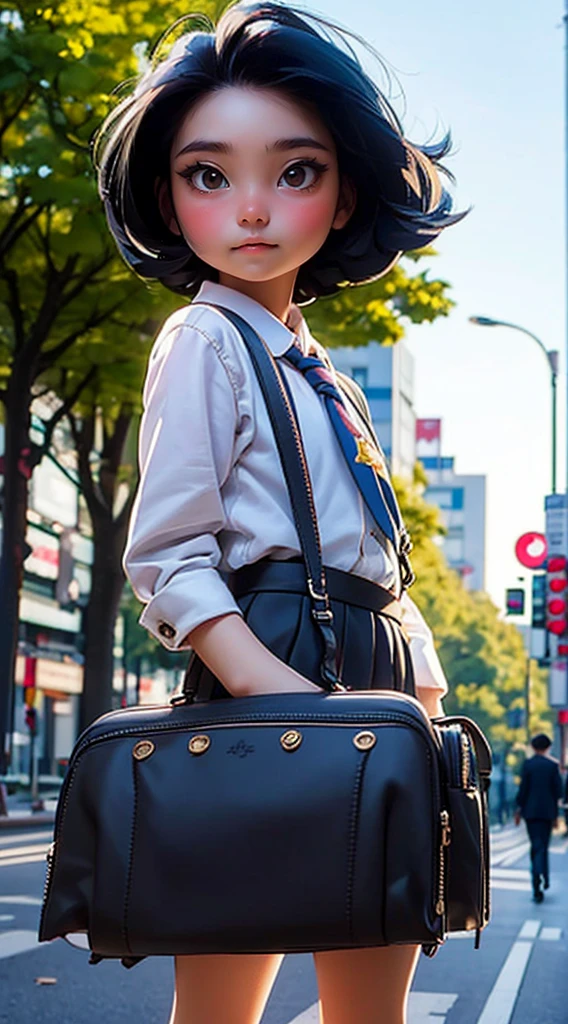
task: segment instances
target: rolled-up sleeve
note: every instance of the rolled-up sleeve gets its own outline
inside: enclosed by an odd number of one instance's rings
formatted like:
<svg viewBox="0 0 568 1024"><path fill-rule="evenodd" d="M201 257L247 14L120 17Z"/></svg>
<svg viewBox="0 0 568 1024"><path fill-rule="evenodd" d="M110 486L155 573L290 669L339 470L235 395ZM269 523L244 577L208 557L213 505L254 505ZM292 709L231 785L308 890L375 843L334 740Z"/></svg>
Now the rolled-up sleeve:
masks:
<svg viewBox="0 0 568 1024"><path fill-rule="evenodd" d="M138 598L146 605L138 621L169 650L187 649L186 636L192 629L212 618L240 610L217 568L222 558L217 536L226 523L221 490L232 468L238 419L237 388L219 341L188 322L168 329L168 321L155 343L149 361L143 396L144 409L139 432L139 460L140 478L123 559L124 570Z"/></svg>
<svg viewBox="0 0 568 1024"><path fill-rule="evenodd" d="M448 693L448 684L434 644L432 633L418 608L405 591L401 600L403 613L402 620L403 627L409 639L411 657L413 664L416 684L417 688L436 690L441 699Z"/></svg>

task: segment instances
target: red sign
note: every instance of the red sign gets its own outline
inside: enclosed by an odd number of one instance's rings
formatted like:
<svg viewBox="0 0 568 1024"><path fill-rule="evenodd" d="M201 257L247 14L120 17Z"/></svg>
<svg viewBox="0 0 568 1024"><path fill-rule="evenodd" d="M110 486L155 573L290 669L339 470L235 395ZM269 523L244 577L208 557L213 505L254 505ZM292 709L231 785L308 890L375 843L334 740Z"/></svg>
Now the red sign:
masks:
<svg viewBox="0 0 568 1024"><path fill-rule="evenodd" d="M529 532L522 535L517 541L515 547L516 558L525 568L536 569L543 566L546 560L547 554L547 543L544 535L536 532Z"/></svg>
<svg viewBox="0 0 568 1024"><path fill-rule="evenodd" d="M418 441L422 440L430 442L441 437L441 419L418 419L416 422L416 440Z"/></svg>

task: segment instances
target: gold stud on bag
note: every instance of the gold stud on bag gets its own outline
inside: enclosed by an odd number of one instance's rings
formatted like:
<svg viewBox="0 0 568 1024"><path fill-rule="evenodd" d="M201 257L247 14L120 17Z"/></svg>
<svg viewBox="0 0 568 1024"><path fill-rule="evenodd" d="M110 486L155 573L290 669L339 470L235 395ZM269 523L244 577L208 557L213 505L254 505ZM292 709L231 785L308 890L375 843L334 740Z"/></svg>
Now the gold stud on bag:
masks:
<svg viewBox="0 0 568 1024"><path fill-rule="evenodd" d="M284 750L291 752L297 749L300 745L303 738L301 733L295 730L289 730L280 737L280 742Z"/></svg>
<svg viewBox="0 0 568 1024"><path fill-rule="evenodd" d="M191 738L188 744L189 751L194 755L201 755L207 751L211 743L210 737L204 734L199 734Z"/></svg>
<svg viewBox="0 0 568 1024"><path fill-rule="evenodd" d="M134 758L139 761L146 759L151 756L155 749L155 745L151 740L138 741L133 748L132 753Z"/></svg>
<svg viewBox="0 0 568 1024"><path fill-rule="evenodd" d="M369 750L376 744L376 735L370 731L365 730L360 732L353 738L353 742L357 749L363 751Z"/></svg>

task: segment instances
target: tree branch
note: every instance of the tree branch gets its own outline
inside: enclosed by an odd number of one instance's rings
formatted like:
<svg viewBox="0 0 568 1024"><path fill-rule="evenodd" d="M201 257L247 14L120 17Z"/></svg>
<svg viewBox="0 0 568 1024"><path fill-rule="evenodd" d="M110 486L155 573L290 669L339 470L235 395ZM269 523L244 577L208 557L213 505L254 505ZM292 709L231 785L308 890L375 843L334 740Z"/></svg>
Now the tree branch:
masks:
<svg viewBox="0 0 568 1024"><path fill-rule="evenodd" d="M25 336L23 317L23 312L20 299L19 283L18 274L14 269L6 267L2 256L0 256L0 271L6 282L8 291L8 296L7 305L13 321L14 327L15 351L20 350L24 344Z"/></svg>
<svg viewBox="0 0 568 1024"><path fill-rule="evenodd" d="M22 193L18 199L18 205L8 220L4 228L0 234L0 256L6 255L23 233L25 233L34 223L39 215L47 208L48 204L40 204L28 217L23 220L21 218L26 208L25 201L25 197Z"/></svg>
<svg viewBox="0 0 568 1024"><path fill-rule="evenodd" d="M118 415L114 423L114 428L111 434L106 435L101 456L100 487L111 515L115 500L117 476L121 463L124 446L132 418L133 410L131 403L124 403L121 407Z"/></svg>
<svg viewBox="0 0 568 1024"><path fill-rule="evenodd" d="M6 118L0 126L0 147L3 136L22 110L35 91L34 86L32 86L27 89L20 102L16 104L15 108Z"/></svg>
<svg viewBox="0 0 568 1024"><path fill-rule="evenodd" d="M89 456L94 446L94 426L95 416L91 415L83 419L79 429L78 420L72 412L68 410L67 417L71 430L78 458L78 471L81 484L81 489L86 501L90 513L93 520L103 503L98 492L97 486L92 474Z"/></svg>
<svg viewBox="0 0 568 1024"><path fill-rule="evenodd" d="M38 375L44 372L52 366L72 345L81 335L86 333L103 322L118 308L127 300L123 298L111 308L102 312L98 315L94 315L90 317L76 330L72 332L56 345L44 350L38 360Z"/></svg>
<svg viewBox="0 0 568 1024"><path fill-rule="evenodd" d="M64 416L68 416L78 398L83 390L88 386L95 376L98 368L93 366L71 394L60 406L46 423L44 420L45 431L44 436L44 448L47 451L51 445L54 429Z"/></svg>

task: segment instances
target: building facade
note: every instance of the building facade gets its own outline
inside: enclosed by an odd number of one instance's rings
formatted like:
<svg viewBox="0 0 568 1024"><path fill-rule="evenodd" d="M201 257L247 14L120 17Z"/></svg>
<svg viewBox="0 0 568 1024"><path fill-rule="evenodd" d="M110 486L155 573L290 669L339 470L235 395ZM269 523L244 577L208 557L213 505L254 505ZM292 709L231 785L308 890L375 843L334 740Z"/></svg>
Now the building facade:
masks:
<svg viewBox="0 0 568 1024"><path fill-rule="evenodd" d="M402 340L393 346L384 346L374 341L364 346L335 348L330 352L334 363L338 370L352 377L363 389L368 400L374 425L392 473L408 478L412 478L413 468L416 460L414 394L414 359Z"/></svg>
<svg viewBox="0 0 568 1024"><path fill-rule="evenodd" d="M428 486L425 492L425 499L440 509L441 518L447 530L441 545L448 564L462 576L465 585L471 590L485 590L486 477L482 475L467 475L455 473L454 457L441 456L441 421L418 419L416 425L417 456L424 468L428 479Z"/></svg>

